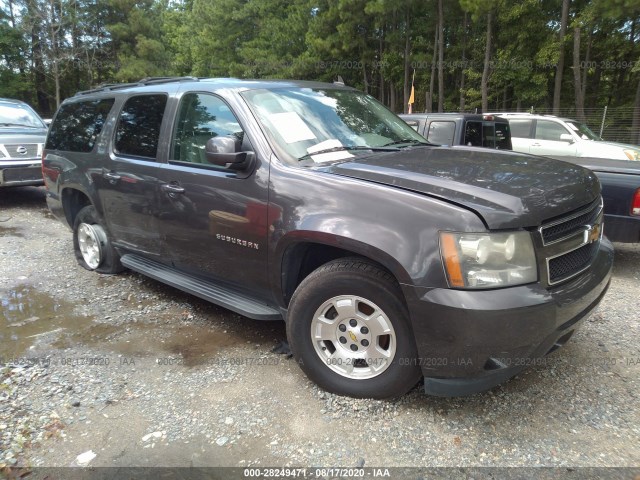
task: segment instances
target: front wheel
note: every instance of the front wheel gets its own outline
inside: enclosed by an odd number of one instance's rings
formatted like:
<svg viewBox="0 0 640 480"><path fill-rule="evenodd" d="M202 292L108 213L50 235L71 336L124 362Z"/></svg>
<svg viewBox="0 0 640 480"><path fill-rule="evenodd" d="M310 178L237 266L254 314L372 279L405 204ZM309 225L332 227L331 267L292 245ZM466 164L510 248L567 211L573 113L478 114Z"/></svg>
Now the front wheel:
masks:
<svg viewBox="0 0 640 480"><path fill-rule="evenodd" d="M415 344L399 285L389 273L377 266L361 259L348 258L335 260L318 268L303 281L293 295L289 308L287 326L287 335L292 352L309 378L326 390L339 394L363 398L387 398L402 395L414 386L420 377L420 370L417 365Z"/></svg>
<svg viewBox="0 0 640 480"><path fill-rule="evenodd" d="M100 218L94 206L90 205L83 208L78 213L74 221L73 232L74 253L79 264L88 270L94 270L101 273L110 274L118 273L124 269L120 261L118 254L111 244L109 240Z"/></svg>

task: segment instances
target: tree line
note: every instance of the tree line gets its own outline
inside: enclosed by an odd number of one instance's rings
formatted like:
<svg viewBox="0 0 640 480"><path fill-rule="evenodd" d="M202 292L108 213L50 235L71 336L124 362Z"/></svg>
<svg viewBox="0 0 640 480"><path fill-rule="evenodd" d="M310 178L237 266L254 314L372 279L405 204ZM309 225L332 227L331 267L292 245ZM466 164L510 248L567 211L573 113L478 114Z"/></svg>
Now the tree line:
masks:
<svg viewBox="0 0 640 480"><path fill-rule="evenodd" d="M638 43L640 32L640 0L379 0L0 0L0 96L27 100L43 115L50 115L63 99L78 91L106 83L135 81L149 76L229 76L243 78L292 78L331 81L337 79L371 94L395 111L406 111L412 83L416 86L414 111L456 111L527 110L532 106L557 113L568 110L584 120L586 110L605 106L630 108L637 131L640 114L640 59Z"/></svg>

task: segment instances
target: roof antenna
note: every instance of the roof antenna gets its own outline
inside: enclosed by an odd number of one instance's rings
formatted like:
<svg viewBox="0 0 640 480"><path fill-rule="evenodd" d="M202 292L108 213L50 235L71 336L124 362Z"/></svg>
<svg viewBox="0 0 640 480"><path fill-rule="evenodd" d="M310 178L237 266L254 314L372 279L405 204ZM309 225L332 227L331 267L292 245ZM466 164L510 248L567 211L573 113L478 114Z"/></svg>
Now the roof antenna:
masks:
<svg viewBox="0 0 640 480"><path fill-rule="evenodd" d="M345 84L343 79L339 74L336 80L334 80L333 84L338 85L345 86Z"/></svg>

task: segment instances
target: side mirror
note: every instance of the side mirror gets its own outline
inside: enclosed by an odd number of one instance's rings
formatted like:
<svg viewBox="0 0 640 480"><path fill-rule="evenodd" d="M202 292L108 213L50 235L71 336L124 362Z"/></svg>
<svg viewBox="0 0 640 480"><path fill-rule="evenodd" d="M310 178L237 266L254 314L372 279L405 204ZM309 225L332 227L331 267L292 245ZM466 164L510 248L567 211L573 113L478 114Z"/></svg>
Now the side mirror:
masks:
<svg viewBox="0 0 640 480"><path fill-rule="evenodd" d="M217 136L209 139L205 146L205 155L208 162L220 166L234 170L249 170L253 164L255 157L254 152L238 152L236 147L238 140L232 136Z"/></svg>
<svg viewBox="0 0 640 480"><path fill-rule="evenodd" d="M564 141L570 143L574 143L574 141L572 135L570 134L565 133L560 135L560 141Z"/></svg>

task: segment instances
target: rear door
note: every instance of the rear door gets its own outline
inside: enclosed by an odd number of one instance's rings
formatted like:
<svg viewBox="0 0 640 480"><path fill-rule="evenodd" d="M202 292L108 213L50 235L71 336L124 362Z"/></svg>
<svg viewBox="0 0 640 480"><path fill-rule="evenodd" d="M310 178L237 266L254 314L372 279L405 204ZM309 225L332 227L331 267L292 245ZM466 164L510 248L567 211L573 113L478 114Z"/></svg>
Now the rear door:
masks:
<svg viewBox="0 0 640 480"><path fill-rule="evenodd" d="M167 94L153 94L134 95L126 99L119 113L108 158L103 163L95 178L106 221L114 240L114 244L133 252L152 257L161 261L157 216L158 165L157 160L160 131L167 103Z"/></svg>
<svg viewBox="0 0 640 480"><path fill-rule="evenodd" d="M534 129L534 123L532 119L520 118L510 118L509 123L511 135L512 150L523 153L530 153L531 146Z"/></svg>

